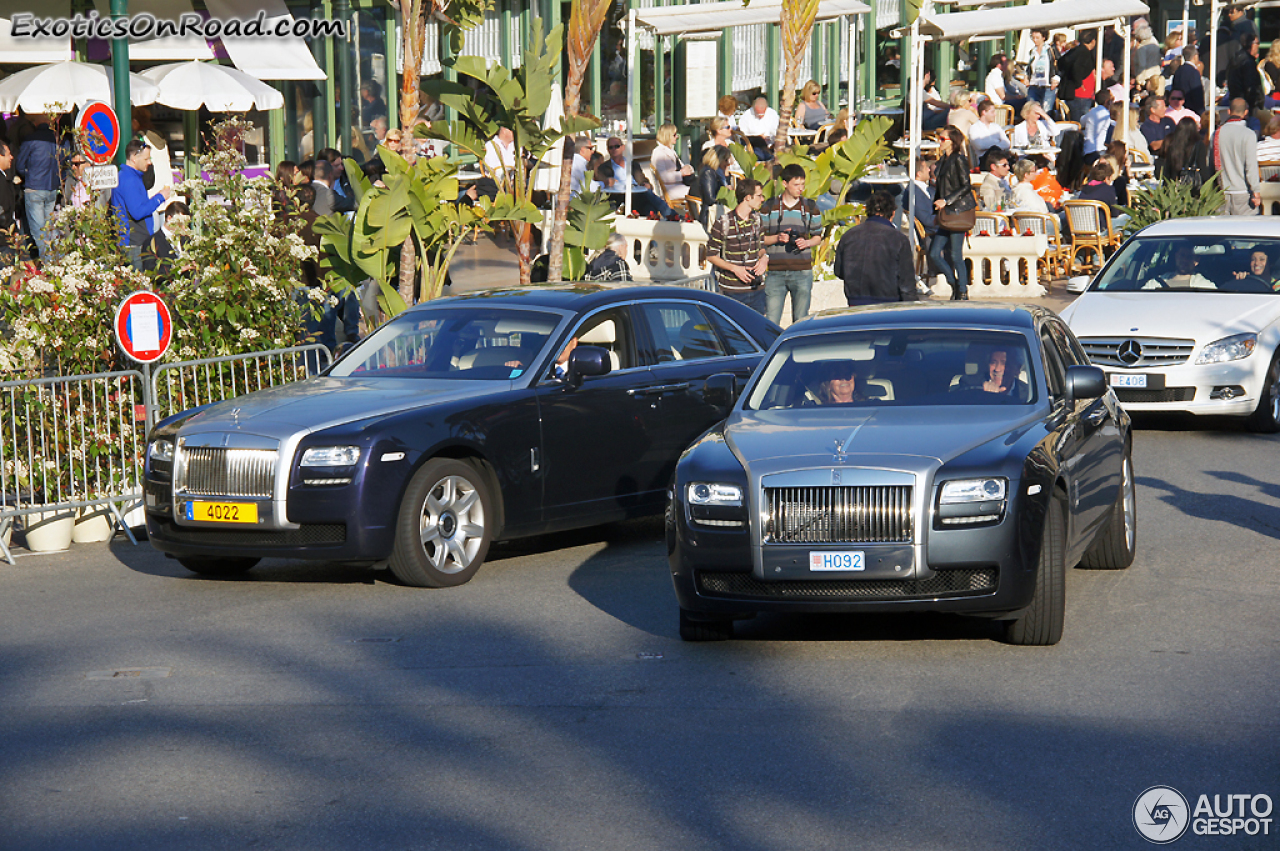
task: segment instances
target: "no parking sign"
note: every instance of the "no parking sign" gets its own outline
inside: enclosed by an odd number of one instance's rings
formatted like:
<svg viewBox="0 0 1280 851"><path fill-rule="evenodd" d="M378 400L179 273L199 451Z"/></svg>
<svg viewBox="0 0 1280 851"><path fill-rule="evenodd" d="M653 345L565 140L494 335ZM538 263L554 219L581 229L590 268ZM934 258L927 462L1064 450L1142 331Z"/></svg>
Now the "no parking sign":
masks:
<svg viewBox="0 0 1280 851"><path fill-rule="evenodd" d="M127 356L140 363L149 364L161 358L169 347L172 336L172 321L168 308L155 293L145 291L132 294L120 303L116 313L114 327L118 343Z"/></svg>
<svg viewBox="0 0 1280 851"><path fill-rule="evenodd" d="M115 112L108 104L96 101L89 103L82 108L76 120L76 129L82 132L86 141L85 157L96 166L110 163L115 156L120 142L120 125Z"/></svg>

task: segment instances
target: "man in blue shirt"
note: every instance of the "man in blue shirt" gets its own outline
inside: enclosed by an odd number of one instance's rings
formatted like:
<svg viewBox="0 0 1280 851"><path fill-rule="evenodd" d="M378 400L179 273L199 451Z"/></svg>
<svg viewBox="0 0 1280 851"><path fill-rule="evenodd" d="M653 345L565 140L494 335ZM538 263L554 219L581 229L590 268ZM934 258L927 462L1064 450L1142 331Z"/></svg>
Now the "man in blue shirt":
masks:
<svg viewBox="0 0 1280 851"><path fill-rule="evenodd" d="M126 162L119 170L118 184L112 191L111 208L119 223L120 231L120 245L124 248L134 268L141 269L141 248L153 232L152 214L171 196L171 187L164 187L156 196L148 196L142 175L151 164L151 150L143 140L133 139L125 146Z"/></svg>

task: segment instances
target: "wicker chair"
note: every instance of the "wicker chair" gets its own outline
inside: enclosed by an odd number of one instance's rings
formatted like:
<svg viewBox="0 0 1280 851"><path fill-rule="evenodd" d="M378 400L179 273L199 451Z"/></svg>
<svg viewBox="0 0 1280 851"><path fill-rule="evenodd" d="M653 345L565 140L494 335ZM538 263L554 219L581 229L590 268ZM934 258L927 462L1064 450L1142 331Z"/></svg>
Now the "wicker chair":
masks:
<svg viewBox="0 0 1280 851"><path fill-rule="evenodd" d="M976 212L976 222L973 231L973 235L981 235L984 231L987 235L994 236L998 235L1004 230L1011 227L1009 217L1005 214L997 212L980 211Z"/></svg>
<svg viewBox="0 0 1280 851"><path fill-rule="evenodd" d="M923 224L918 218L913 218L917 240L916 251L916 273L919 278L928 278L928 250L929 238Z"/></svg>
<svg viewBox="0 0 1280 851"><path fill-rule="evenodd" d="M817 133L809 145L814 146L819 146L828 144L827 140L832 132L839 126L835 121L818 127Z"/></svg>
<svg viewBox="0 0 1280 851"><path fill-rule="evenodd" d="M1065 203L1071 234L1069 272L1079 266L1079 256L1082 251L1090 251L1093 259L1087 270L1092 271L1101 268L1107 250L1117 247L1123 238L1112 230L1110 208L1102 202L1085 200L1072 200Z"/></svg>
<svg viewBox="0 0 1280 851"><path fill-rule="evenodd" d="M1043 276L1047 287L1051 292L1051 282L1053 277L1060 274L1065 276L1069 269L1070 248L1062 243L1058 217L1049 214L1030 212L1016 212L1012 217L1015 231L1024 235L1028 230L1037 235L1046 235L1048 249L1045 255L1039 261L1047 273Z"/></svg>
<svg viewBox="0 0 1280 851"><path fill-rule="evenodd" d="M683 215L697 215L697 208L690 203L693 199L686 198L674 199L669 196L667 188L651 164L644 164L644 172L651 182L659 191L662 198L674 211Z"/></svg>
<svg viewBox="0 0 1280 851"><path fill-rule="evenodd" d="M1012 126L1014 121L1014 111L1012 106L1005 104L995 106L996 114L996 123L1003 128L1008 128Z"/></svg>

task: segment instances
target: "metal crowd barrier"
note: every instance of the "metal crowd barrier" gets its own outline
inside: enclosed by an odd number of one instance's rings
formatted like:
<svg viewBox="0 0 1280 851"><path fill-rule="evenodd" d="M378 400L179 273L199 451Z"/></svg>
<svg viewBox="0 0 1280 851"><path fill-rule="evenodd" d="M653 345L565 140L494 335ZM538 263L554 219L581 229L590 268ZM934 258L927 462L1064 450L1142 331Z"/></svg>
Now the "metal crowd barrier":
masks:
<svg viewBox="0 0 1280 851"><path fill-rule="evenodd" d="M163 418L186 409L306 378L328 367L333 358L326 346L315 344L284 349L164 364L148 375L146 369L87 375L0 382L0 556L11 565L15 561L6 540L17 518L39 513L63 513L83 508L105 506L114 524L137 544L124 517L142 504L141 484L148 429Z"/></svg>
<svg viewBox="0 0 1280 851"><path fill-rule="evenodd" d="M316 374L331 365L332 357L327 347L320 343L282 349L186 361L158 366L151 376L151 425L175 413L269 387L291 383Z"/></svg>
<svg viewBox="0 0 1280 851"><path fill-rule="evenodd" d="M106 506L115 524L134 540L122 515L141 502L141 470L146 444L146 382L138 370L0 383L0 554L10 565L15 562L6 540L16 518L38 513L63 513L85 507Z"/></svg>

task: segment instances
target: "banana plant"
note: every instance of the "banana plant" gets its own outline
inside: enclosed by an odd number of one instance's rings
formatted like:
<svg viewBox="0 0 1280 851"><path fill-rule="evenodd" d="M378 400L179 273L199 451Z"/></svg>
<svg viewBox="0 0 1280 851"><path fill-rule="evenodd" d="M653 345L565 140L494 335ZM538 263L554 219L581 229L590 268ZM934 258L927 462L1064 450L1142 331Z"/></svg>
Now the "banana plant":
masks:
<svg viewBox="0 0 1280 851"><path fill-rule="evenodd" d="M586 253L604 248L613 230L613 221L615 217L616 202L611 200L607 193L596 191L583 191L570 199L566 225L563 235L563 258L564 280L580 281L585 277L587 262Z"/></svg>
<svg viewBox="0 0 1280 851"><path fill-rule="evenodd" d="M411 166L402 156L384 147L378 150L387 170L380 185L372 185L361 175L352 181L359 204L351 220L337 213L317 219L312 229L320 236L324 255L322 269L331 288L340 293L352 292L364 279L371 279L379 285L379 305L385 315L394 316L407 309L407 301L393 282L399 279L400 246L412 239L416 255L425 259L418 269L420 294L424 301L440 296L449 265L468 232L491 229L493 221L528 223L540 220L540 212L530 203L503 191L493 201L483 198L473 205L458 203L457 166L444 157L418 160Z"/></svg>
<svg viewBox="0 0 1280 851"><path fill-rule="evenodd" d="M559 72L563 27L558 25L543 38L541 19L535 18L527 46L522 55L522 65L514 73L501 65L478 56L459 56L452 65L459 75L470 76L485 84L493 95L478 96L474 90L448 80L431 81L425 85L442 103L455 109L462 118L448 123L438 122L431 127L419 126L414 133L420 137L438 139L452 144L457 152L475 157L479 169L520 203L532 205L533 186L527 178L523 163L515 163L510 180L506 174L495 174L484 161L486 142L497 135L500 127L512 130L516 151L528 154L532 165L529 174L535 173L550 151L562 145L564 137L597 127L596 120L581 116L564 116L558 128L542 129L541 122L553 96L553 84ZM521 284L529 284L532 267L532 224L540 219L520 220L516 234Z"/></svg>

